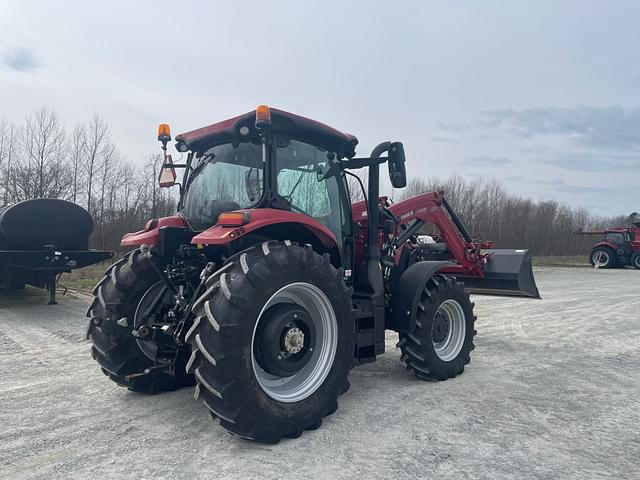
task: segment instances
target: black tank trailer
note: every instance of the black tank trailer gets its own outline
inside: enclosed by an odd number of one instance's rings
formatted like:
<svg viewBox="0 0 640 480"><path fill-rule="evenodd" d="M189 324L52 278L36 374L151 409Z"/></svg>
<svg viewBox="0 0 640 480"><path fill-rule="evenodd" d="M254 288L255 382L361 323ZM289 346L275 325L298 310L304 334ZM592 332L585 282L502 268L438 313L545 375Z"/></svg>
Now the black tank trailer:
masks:
<svg viewBox="0 0 640 480"><path fill-rule="evenodd" d="M33 199L6 206L0 208L0 289L14 290L23 288L27 284L46 289L50 292L49 304L56 304L56 275L112 258L113 252L88 249L89 238L94 226L92 218L85 209L73 203L57 199Z"/></svg>

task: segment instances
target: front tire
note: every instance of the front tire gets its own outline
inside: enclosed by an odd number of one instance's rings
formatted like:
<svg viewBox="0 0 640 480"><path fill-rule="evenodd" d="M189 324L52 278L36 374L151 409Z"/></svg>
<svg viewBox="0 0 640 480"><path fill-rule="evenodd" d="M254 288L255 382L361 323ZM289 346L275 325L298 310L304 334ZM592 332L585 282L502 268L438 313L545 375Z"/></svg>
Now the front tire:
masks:
<svg viewBox="0 0 640 480"><path fill-rule="evenodd" d="M309 246L302 247L286 242L268 241L237 254L207 280L207 290L196 302L193 308L195 321L186 335L194 350L186 368L194 373L197 382L195 394L228 431L248 439L274 444L283 437L297 437L306 429L319 428L323 418L337 410L337 397L348 389L348 374L354 362L355 329L350 290L344 285L342 270L331 266L328 255L320 256Z"/></svg>
<svg viewBox="0 0 640 480"><path fill-rule="evenodd" d="M438 275L429 280L420 300L415 331L411 333L400 333L399 347L402 353L401 360L416 377L425 380L446 380L462 373L466 364L470 363L470 354L474 349L473 338L476 333L474 327L475 317L473 313L473 305L462 285L453 278Z"/></svg>
<svg viewBox="0 0 640 480"><path fill-rule="evenodd" d="M640 251L638 251L633 254L631 258L631 264L635 269L639 269L640 271Z"/></svg>
<svg viewBox="0 0 640 480"><path fill-rule="evenodd" d="M194 383L193 377L184 371L188 354L178 354L174 365L170 367L170 359L153 361L137 339L132 336L130 332L134 327L133 323L142 300L154 292L159 280L158 276L151 266L149 259L138 250L130 253L109 268L94 290L95 298L86 315L90 318L87 336L92 342L91 354L107 377L116 383L133 391L150 394L162 391L171 391ZM175 375L166 373L168 367L175 369ZM130 376L143 373L149 368L149 373L139 376Z"/></svg>

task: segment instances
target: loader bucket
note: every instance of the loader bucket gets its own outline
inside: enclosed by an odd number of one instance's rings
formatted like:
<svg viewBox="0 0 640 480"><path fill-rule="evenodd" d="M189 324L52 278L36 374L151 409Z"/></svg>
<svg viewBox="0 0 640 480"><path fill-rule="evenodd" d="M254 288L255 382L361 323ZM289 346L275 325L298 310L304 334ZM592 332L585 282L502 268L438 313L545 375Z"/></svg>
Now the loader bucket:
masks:
<svg viewBox="0 0 640 480"><path fill-rule="evenodd" d="M488 295L525 297L534 298L541 298L533 275L531 255L525 250L501 249L482 250L483 253L491 253L486 266L484 278L474 278L468 277L463 279L466 290L472 293Z"/></svg>

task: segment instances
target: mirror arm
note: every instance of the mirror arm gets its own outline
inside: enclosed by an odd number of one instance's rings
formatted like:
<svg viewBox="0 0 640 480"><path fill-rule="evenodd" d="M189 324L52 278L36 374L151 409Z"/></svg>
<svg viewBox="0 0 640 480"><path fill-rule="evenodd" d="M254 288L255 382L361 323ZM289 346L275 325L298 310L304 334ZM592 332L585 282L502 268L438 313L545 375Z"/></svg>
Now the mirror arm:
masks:
<svg viewBox="0 0 640 480"><path fill-rule="evenodd" d="M379 165L386 162L389 159L386 157L361 157L357 158L352 158L347 160L343 160L343 164L345 168L352 169L357 169L367 167L374 165Z"/></svg>

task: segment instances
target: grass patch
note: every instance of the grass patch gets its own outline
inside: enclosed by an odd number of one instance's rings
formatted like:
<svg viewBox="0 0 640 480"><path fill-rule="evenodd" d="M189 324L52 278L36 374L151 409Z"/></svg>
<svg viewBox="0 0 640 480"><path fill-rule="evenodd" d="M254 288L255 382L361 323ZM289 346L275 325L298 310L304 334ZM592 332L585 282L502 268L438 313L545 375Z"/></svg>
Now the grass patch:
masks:
<svg viewBox="0 0 640 480"><path fill-rule="evenodd" d="M59 280L59 287L64 287L85 292L91 292L93 288L103 276L105 271L117 259L113 258L106 261L95 264L79 269L72 270L72 272L63 274Z"/></svg>
<svg viewBox="0 0 640 480"><path fill-rule="evenodd" d="M591 268L588 256L579 256L562 256L540 257L533 257L533 266L542 267L557 267L580 268Z"/></svg>

